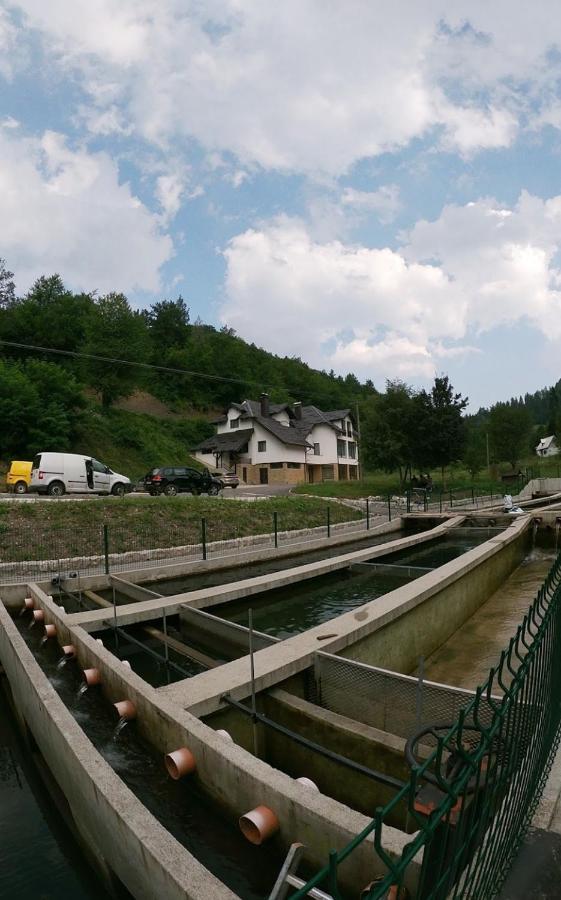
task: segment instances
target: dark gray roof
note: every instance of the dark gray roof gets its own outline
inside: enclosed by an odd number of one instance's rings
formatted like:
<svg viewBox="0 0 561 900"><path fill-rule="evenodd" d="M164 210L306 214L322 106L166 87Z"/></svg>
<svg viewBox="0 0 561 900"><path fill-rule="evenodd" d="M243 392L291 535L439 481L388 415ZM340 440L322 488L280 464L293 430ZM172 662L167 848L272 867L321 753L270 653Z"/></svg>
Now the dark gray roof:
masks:
<svg viewBox="0 0 561 900"><path fill-rule="evenodd" d="M311 447L306 438L310 428L295 427L295 422L293 421L288 425L284 425L271 418L266 418L259 416L254 418L260 425L278 438L283 444L297 445L307 447ZM296 425L301 426L299 421Z"/></svg>
<svg viewBox="0 0 561 900"><path fill-rule="evenodd" d="M249 400L245 400L240 404L233 403L230 405L238 409L239 409L242 417L243 418L248 416L254 418L261 415L261 406L260 401ZM272 415L281 412L290 408L290 404L275 404L269 403L269 414Z"/></svg>
<svg viewBox="0 0 561 900"><path fill-rule="evenodd" d="M250 429L234 430L231 432L217 434L205 440L196 446L193 450L209 450L218 452L239 451L249 441L254 429Z"/></svg>

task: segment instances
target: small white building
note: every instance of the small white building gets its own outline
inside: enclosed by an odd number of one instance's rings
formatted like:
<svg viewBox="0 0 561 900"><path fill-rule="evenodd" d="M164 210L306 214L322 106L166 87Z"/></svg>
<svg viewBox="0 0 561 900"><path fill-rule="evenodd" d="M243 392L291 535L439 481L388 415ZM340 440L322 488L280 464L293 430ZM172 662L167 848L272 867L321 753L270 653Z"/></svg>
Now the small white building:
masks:
<svg viewBox="0 0 561 900"><path fill-rule="evenodd" d="M299 403L289 404L270 404L268 396L264 393L259 401L245 400L240 404L232 403L221 418L215 421L216 434L202 442L193 450L193 455L209 468L234 470L243 482L249 484L318 482L358 478L358 451L354 419L349 409L323 411L314 406L303 406Z"/></svg>
<svg viewBox="0 0 561 900"><path fill-rule="evenodd" d="M536 448L536 454L541 457L547 457L557 455L561 452L556 437L553 435L548 437L542 438Z"/></svg>

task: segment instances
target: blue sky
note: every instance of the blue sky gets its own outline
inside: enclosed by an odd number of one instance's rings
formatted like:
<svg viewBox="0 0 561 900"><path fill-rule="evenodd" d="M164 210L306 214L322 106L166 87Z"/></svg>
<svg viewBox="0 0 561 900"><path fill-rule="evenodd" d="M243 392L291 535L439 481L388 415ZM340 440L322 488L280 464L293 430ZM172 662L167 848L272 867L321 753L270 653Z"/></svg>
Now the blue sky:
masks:
<svg viewBox="0 0 561 900"><path fill-rule="evenodd" d="M561 376L561 14L553 0L528 5L517 2L397 2L292 0L279 4L243 0L0 0L0 250L23 293L38 275L58 271L72 289L125 292L137 308L182 293L194 318L234 327L241 336L276 353L299 356L315 366L372 379L379 388L396 376L419 386L444 371L471 401L471 409L556 382Z"/></svg>

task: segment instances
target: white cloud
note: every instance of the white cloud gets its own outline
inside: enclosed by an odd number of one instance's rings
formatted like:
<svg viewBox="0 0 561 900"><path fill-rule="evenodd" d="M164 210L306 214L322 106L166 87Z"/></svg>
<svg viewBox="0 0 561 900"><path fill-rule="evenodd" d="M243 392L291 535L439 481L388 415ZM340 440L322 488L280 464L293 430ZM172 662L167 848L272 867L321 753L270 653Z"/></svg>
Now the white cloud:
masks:
<svg viewBox="0 0 561 900"><path fill-rule="evenodd" d="M62 135L47 131L41 139L27 139L0 129L0 218L2 222L2 253L16 273L18 291L24 291L38 275L59 271L67 284L76 289L107 291L157 290L159 286L159 268L171 257L173 250L171 239L161 232L158 220L132 193L128 184L120 182L116 164L105 154L70 148Z"/></svg>
<svg viewBox="0 0 561 900"><path fill-rule="evenodd" d="M280 353L295 353L319 367L353 370L364 377L429 376L440 361L480 353L473 337L501 326L528 322L550 341L561 339L561 196L545 201L523 192L513 209L505 209L489 199L461 206L447 206L435 222L419 221L405 238L401 250L379 249L314 239L302 221L282 217L236 236L226 248L227 273L221 318L246 338Z"/></svg>
<svg viewBox="0 0 561 900"><path fill-rule="evenodd" d="M351 188L345 188L340 199L342 204L360 212L375 212L383 223L389 223L395 218L401 206L398 186L394 184L380 186L378 190L370 192L361 191Z"/></svg>
<svg viewBox="0 0 561 900"><path fill-rule="evenodd" d="M165 150L181 138L196 138L210 154L231 153L245 166L339 176L360 159L400 148L415 138L428 137L440 147L465 154L510 145L521 127L533 127L548 120L557 125L557 115L546 113L556 95L561 66L551 49L561 45L561 21L556 0L537 0L531 5L475 0L467 6L459 0L429 0L423 3L398 0L383 9L367 0L328 4L319 0L287 0L282 4L256 3L251 0L211 0L203 4L179 0L49 0L12 0L12 6L23 12L27 23L45 38L48 57L79 78L91 101L90 127L107 134L107 129L134 127L135 132Z"/></svg>

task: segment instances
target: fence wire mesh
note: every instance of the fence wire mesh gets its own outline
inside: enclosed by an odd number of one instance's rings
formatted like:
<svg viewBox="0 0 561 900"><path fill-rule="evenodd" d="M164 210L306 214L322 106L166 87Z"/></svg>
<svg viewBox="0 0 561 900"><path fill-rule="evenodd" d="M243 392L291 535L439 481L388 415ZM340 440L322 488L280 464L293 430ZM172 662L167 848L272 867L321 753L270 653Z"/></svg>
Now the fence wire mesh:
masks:
<svg viewBox="0 0 561 900"><path fill-rule="evenodd" d="M425 723L444 722L455 723L460 711L474 698L474 692L436 683L390 671L326 653L320 652L315 655L313 682L308 681L308 699L328 710L406 739ZM483 699L479 715L486 724L491 723L493 707Z"/></svg>
<svg viewBox="0 0 561 900"><path fill-rule="evenodd" d="M343 900L339 878L339 866L371 834L375 853L372 869L380 873L362 895L365 900L381 900L406 887L414 900L487 900L497 895L533 817L561 740L561 555L556 560L523 621L489 677L445 728L432 727L423 734L423 726L408 743L411 779L386 806L377 810L373 821L342 850L331 852L328 864L292 896L290 900L304 900L314 886L325 889L336 900ZM418 828L400 855L391 854L385 834L394 809L404 803ZM427 755L419 751L430 736L434 749Z"/></svg>

